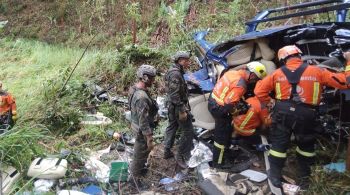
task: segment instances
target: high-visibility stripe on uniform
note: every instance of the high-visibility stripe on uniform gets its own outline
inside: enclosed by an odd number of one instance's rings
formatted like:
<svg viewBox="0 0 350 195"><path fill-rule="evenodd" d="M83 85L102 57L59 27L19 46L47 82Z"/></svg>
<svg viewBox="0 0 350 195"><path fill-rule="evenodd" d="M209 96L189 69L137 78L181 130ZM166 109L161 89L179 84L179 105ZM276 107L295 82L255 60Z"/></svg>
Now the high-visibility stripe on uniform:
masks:
<svg viewBox="0 0 350 195"><path fill-rule="evenodd" d="M227 92L229 89L228 87L225 87L220 95L220 99L223 100L224 100L225 97Z"/></svg>
<svg viewBox="0 0 350 195"><path fill-rule="evenodd" d="M248 122L250 120L254 113L253 111L249 111L248 115L246 117L240 126L240 129L243 129Z"/></svg>
<svg viewBox="0 0 350 195"><path fill-rule="evenodd" d="M277 82L275 88L276 95L276 99L279 99L280 100L282 95L281 92L280 83Z"/></svg>
<svg viewBox="0 0 350 195"><path fill-rule="evenodd" d="M224 105L224 101L222 100L213 93L212 92L212 96L216 101L216 102L222 105Z"/></svg>
<svg viewBox="0 0 350 195"><path fill-rule="evenodd" d="M225 146L223 145L221 145L216 142L214 142L214 146L215 146L220 149L220 151L219 158L217 163L220 164L222 163L223 157Z"/></svg>
<svg viewBox="0 0 350 195"><path fill-rule="evenodd" d="M271 149L269 151L269 155L270 155L280 158L286 158L287 156L287 154L286 153L282 153Z"/></svg>
<svg viewBox="0 0 350 195"><path fill-rule="evenodd" d="M350 65L347 65L345 69L345 71L350 71Z"/></svg>
<svg viewBox="0 0 350 195"><path fill-rule="evenodd" d="M297 146L296 151L301 155L307 157L312 157L316 156L316 153L312 152L309 152L303 151L298 147Z"/></svg>
<svg viewBox="0 0 350 195"><path fill-rule="evenodd" d="M229 100L230 98L231 100L234 95L235 94L234 91L231 91L228 96Z"/></svg>
<svg viewBox="0 0 350 195"><path fill-rule="evenodd" d="M313 105L317 105L318 101L319 89L320 85L319 82L314 82L313 92L313 96L312 103Z"/></svg>
<svg viewBox="0 0 350 195"><path fill-rule="evenodd" d="M245 129L236 128L236 130L244 134L253 134L256 130L257 129L243 130Z"/></svg>

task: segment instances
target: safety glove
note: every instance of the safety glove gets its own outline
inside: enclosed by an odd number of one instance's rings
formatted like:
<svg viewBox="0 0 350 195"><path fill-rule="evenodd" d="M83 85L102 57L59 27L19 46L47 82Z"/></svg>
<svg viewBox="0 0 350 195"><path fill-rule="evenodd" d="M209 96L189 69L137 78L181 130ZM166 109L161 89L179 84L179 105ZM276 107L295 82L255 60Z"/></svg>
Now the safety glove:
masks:
<svg viewBox="0 0 350 195"><path fill-rule="evenodd" d="M241 115L246 114L249 109L250 109L250 105L245 101L241 99L237 104L236 107L237 111L238 109L239 115Z"/></svg>
<svg viewBox="0 0 350 195"><path fill-rule="evenodd" d="M18 118L17 115L18 114L12 114L12 119L15 123L16 122Z"/></svg>

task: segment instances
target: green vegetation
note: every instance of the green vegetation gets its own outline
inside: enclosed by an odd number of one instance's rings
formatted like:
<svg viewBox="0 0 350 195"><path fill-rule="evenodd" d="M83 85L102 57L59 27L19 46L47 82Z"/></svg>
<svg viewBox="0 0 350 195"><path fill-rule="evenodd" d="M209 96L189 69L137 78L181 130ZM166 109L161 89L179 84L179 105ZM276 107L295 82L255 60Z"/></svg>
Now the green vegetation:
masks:
<svg viewBox="0 0 350 195"><path fill-rule="evenodd" d="M74 151L82 151L86 148L100 149L106 146L107 138L104 130L109 128L121 131L128 130L122 119L123 108L104 103L98 105L98 109L117 123L105 128L99 127L80 126L79 122L92 103L89 97L89 91L83 87L84 82L96 83L105 88L116 82L116 86L112 91L116 94L124 94L128 86L136 79L134 74L139 64L149 63L154 65L163 72L170 63L169 56L177 50L193 50L192 34L197 31L210 28L212 33L207 38L212 42L219 42L244 32L244 22L248 20L260 10L283 5L284 1L261 1L253 0L213 1L212 5L196 1L179 0L169 5L164 1L156 0L134 3L124 0L91 0L87 1L67 0L39 0L35 1L3 0L0 4L0 20L12 19L4 28L0 28L0 40L0 78L4 83L4 87L15 96L20 117L15 127L10 133L0 137L0 151L4 152L1 157L6 164L11 164L24 173L34 157L60 153L59 150L68 148ZM311 194L338 194L350 191L348 187L349 175L330 175L316 168L313 179L315 181L311 187ZM96 35L90 47L65 87L63 86L88 43ZM261 28L285 23L281 22L260 25ZM73 154L70 158L80 162L80 158ZM161 78L158 78L158 91L161 91ZM315 18L327 19L327 15L320 15ZM290 5L300 0L289 0ZM22 181L28 187L31 181ZM315 19L306 17L305 21ZM159 127L156 135L161 134Z"/></svg>

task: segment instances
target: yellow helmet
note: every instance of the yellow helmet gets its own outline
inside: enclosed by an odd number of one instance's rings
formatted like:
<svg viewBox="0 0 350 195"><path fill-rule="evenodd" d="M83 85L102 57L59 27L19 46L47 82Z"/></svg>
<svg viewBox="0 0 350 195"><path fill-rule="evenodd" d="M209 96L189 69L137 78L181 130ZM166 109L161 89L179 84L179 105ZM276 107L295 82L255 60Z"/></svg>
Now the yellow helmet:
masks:
<svg viewBox="0 0 350 195"><path fill-rule="evenodd" d="M247 69L251 72L256 74L258 78L263 79L267 74L265 66L261 63L256 61L254 61L247 64Z"/></svg>

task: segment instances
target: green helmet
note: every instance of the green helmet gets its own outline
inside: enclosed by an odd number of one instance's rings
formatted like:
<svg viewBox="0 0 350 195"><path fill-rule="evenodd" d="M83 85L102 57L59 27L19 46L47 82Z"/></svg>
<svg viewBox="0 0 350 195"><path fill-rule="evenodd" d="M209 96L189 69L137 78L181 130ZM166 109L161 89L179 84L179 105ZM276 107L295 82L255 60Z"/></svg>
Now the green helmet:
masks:
<svg viewBox="0 0 350 195"><path fill-rule="evenodd" d="M143 78L143 75L146 75L154 77L156 76L156 72L157 72L155 67L154 67L150 65L144 64L140 66L137 71L137 77L139 78Z"/></svg>

